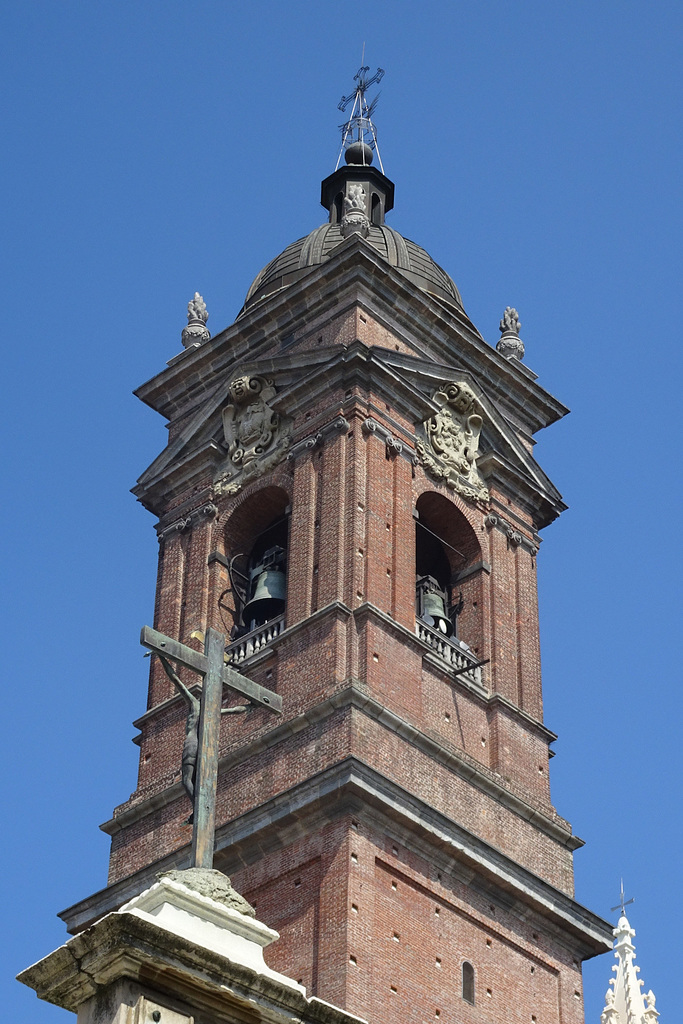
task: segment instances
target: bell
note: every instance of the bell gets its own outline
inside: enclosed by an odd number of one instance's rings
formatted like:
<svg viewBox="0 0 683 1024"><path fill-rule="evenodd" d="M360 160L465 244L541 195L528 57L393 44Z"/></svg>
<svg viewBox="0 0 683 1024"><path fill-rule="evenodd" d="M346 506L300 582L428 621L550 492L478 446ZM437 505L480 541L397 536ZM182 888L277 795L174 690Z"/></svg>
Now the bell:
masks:
<svg viewBox="0 0 683 1024"><path fill-rule="evenodd" d="M245 625L249 630L263 624L283 612L285 607L286 587L286 580L285 573L279 569L266 569L257 574L253 595L244 608L242 616Z"/></svg>
<svg viewBox="0 0 683 1024"><path fill-rule="evenodd" d="M452 624L446 613L445 602L442 594L429 589L423 596L423 607L421 617L426 624L436 629L448 637L452 635L453 629Z"/></svg>

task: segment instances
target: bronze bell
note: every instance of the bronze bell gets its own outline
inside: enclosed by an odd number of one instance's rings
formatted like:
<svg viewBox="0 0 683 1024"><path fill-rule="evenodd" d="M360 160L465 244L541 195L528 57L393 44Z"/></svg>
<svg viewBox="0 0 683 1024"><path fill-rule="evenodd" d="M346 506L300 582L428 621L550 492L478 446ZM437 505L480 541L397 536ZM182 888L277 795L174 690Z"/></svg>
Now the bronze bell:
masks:
<svg viewBox="0 0 683 1024"><path fill-rule="evenodd" d="M453 624L448 616L445 593L435 578L431 576L418 577L416 585L418 602L418 611L420 619L433 629L437 630L445 636L450 637L454 630Z"/></svg>
<svg viewBox="0 0 683 1024"><path fill-rule="evenodd" d="M255 572L255 584L253 594L245 606L242 615L244 625L250 630L265 623L283 612L285 607L286 589L286 577L284 572L279 569L270 568Z"/></svg>
<svg viewBox="0 0 683 1024"><path fill-rule="evenodd" d="M429 625L441 632L446 636L451 636L453 631L453 627L451 622L447 615L443 596L439 593L431 592L424 593L422 619Z"/></svg>

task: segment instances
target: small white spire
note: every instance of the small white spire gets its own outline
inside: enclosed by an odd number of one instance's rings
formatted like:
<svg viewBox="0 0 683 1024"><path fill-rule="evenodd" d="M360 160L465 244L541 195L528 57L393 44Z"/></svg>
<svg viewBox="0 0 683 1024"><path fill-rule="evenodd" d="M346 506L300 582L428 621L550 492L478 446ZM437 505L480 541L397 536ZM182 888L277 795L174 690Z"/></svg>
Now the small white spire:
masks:
<svg viewBox="0 0 683 1024"><path fill-rule="evenodd" d="M613 932L615 938L614 953L617 963L611 970L615 973L605 997L605 1005L600 1018L600 1024L657 1024L659 1014L655 1007L655 996L650 990L645 997L641 990L644 983L637 976L640 969L635 963L635 946L633 942L636 932L631 927L623 909L617 925Z"/></svg>

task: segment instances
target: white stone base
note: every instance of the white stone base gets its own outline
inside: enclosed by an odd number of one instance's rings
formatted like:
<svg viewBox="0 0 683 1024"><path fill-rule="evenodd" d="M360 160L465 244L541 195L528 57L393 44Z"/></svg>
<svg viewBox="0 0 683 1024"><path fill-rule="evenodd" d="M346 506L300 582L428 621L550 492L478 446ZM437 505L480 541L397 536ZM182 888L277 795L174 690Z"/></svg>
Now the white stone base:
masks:
<svg viewBox="0 0 683 1024"><path fill-rule="evenodd" d="M261 923L187 887L175 880L162 877L158 882L121 907L117 913L128 913L154 923L171 933L186 938L196 946L212 951L234 962L305 994L305 988L289 978L270 969L265 962L262 949L279 938L279 933Z"/></svg>

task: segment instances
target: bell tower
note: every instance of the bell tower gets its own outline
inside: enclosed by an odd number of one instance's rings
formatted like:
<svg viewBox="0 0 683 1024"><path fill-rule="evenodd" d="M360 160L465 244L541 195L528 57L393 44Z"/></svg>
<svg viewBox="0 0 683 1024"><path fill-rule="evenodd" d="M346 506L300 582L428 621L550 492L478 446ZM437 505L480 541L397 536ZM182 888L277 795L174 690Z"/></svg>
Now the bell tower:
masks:
<svg viewBox="0 0 683 1024"><path fill-rule="evenodd" d="M343 146L344 161L321 185L327 222L286 248L258 274L234 323L211 338L201 295L191 301L182 350L136 394L169 422L169 444L140 478L134 494L157 519L159 558L154 627L198 651L209 626L225 633L226 658L241 674L282 697L280 719L259 708L221 721L215 862L281 939L267 950L268 964L320 997L376 1024L446 1022L582 1024L581 961L610 948L610 927L574 900L572 854L582 843L551 804L548 765L553 734L543 721L536 576L541 531L564 509L561 497L534 457L534 435L567 413L525 364L517 314L507 308L496 348L470 322L455 282L425 251L385 222L394 202L394 185L374 163L377 153L366 69L360 69ZM185 708L156 657L151 664L147 708L138 719L140 758L137 789L102 828L112 837L109 886L62 915L73 932L137 894L163 869L187 866L190 840L189 805L180 777Z"/></svg>

